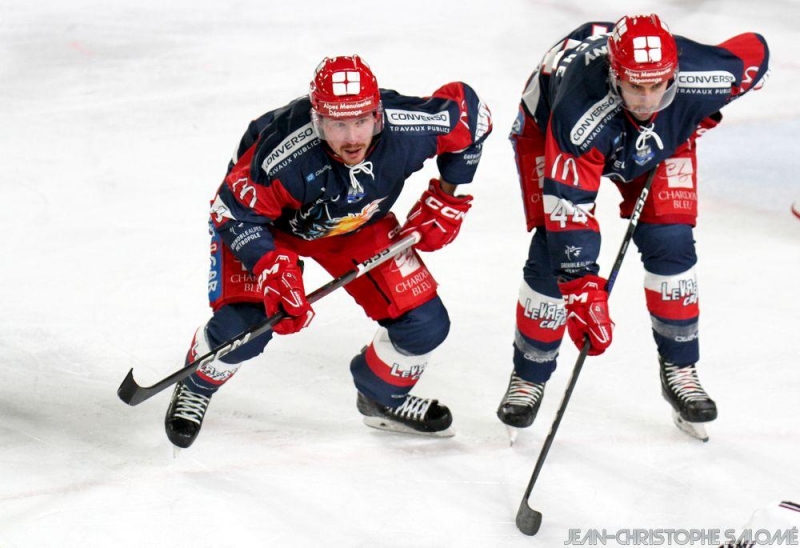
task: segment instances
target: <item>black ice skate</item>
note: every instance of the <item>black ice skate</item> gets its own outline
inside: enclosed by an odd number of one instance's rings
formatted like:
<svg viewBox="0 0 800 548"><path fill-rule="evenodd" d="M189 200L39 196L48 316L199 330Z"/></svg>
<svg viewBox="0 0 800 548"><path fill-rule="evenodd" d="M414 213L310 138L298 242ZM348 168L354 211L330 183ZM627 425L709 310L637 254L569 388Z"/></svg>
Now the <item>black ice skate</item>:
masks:
<svg viewBox="0 0 800 548"><path fill-rule="evenodd" d="M357 408L364 417L364 422L367 426L388 431L417 434L439 437L451 437L455 434L448 429L452 423L452 415L447 407L439 404L437 400L421 398L409 394L401 405L396 408L387 407L365 396L359 392L357 398Z"/></svg>
<svg viewBox="0 0 800 548"><path fill-rule="evenodd" d="M190 391L183 382L176 384L165 418L165 428L168 439L178 448L189 448L198 435L201 428L203 419L210 401L210 396L204 396Z"/></svg>
<svg viewBox="0 0 800 548"><path fill-rule="evenodd" d="M498 418L507 426L511 445L515 441L518 428L527 428L532 424L539 410L545 389L545 383L538 383L526 381L512 372L507 390L496 412Z"/></svg>
<svg viewBox="0 0 800 548"><path fill-rule="evenodd" d="M717 408L715 403L707 394L700 383L694 363L687 366L678 366L665 362L660 357L660 375L663 397L673 408L673 419L675 423L681 430L694 437L703 441L709 441L703 423L717 419Z"/></svg>

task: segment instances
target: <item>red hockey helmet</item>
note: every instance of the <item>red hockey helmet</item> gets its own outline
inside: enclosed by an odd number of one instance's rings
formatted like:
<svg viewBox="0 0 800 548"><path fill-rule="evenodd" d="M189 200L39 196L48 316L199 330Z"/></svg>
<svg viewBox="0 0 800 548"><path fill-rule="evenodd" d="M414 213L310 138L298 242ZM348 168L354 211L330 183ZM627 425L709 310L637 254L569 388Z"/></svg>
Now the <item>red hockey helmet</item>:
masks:
<svg viewBox="0 0 800 548"><path fill-rule="evenodd" d="M608 40L608 56L612 73L616 79L636 84L654 84L673 79L678 67L678 55L676 43L666 24L655 14L650 15L624 16L617 22Z"/></svg>
<svg viewBox="0 0 800 548"><path fill-rule="evenodd" d="M372 113L376 119L373 135L380 133L383 126L383 111L378 83L368 64L357 55L325 58L316 68L314 77L310 84L309 94L313 126L318 138L325 139L321 118L325 117L341 119L356 118Z"/></svg>
<svg viewBox="0 0 800 548"><path fill-rule="evenodd" d="M311 103L312 112L318 116L336 118L351 118L360 117L372 112L382 112L380 93L377 81L368 64L357 55L326 58L317 66L314 77L310 84L309 96Z"/></svg>

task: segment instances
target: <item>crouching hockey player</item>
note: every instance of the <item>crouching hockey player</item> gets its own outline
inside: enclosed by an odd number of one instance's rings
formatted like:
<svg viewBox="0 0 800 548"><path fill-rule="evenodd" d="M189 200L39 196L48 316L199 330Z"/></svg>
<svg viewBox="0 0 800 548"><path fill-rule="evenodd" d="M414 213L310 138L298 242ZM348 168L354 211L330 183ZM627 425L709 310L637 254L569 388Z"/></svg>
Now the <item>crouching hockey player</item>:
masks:
<svg viewBox="0 0 800 548"><path fill-rule="evenodd" d="M522 429L532 424L542 401L546 383L553 373L565 328L579 349L587 336L591 344L590 355L599 355L611 344L613 323L608 313L606 280L598 276L600 233L593 207L602 175L611 179L622 193L621 216L629 218L650 171L658 169L633 237L645 269L644 288L658 354L663 395L673 408L677 425L699 439L708 439L701 424L717 418L717 408L700 383L695 366L699 358L698 320L699 314L693 230L697 215L696 138L721 121L720 108L762 84L768 69L768 47L760 34L744 33L713 47L673 35L657 15L623 17L616 23L586 23L550 49L528 81L511 135L521 185L528 230L534 231L524 268L517 309L512 373L508 389L496 412L501 422Z"/></svg>
<svg viewBox="0 0 800 548"><path fill-rule="evenodd" d="M292 334L308 326L315 314L306 298L300 257L311 257L336 278L404 235L416 231L422 236L417 251L435 251L453 241L472 202L470 195L454 195L458 186L473 181L484 141L491 131L491 114L472 89L464 83L448 83L426 98L406 96L380 88L369 66L357 56L325 58L315 71L309 94L252 121L211 206L212 266L209 288L213 317L198 329L186 359L188 363L282 309L289 316L273 327L274 334ZM384 429L447 436L453 418L448 408L437 401L410 394L434 351L447 337L451 321L437 293L437 284L415 250L410 249L344 287L379 328L372 341L351 360L350 367L357 390L357 408L368 425ZM166 435L175 446L186 449L197 438L212 395L235 374L241 363L260 354L273 336L272 330L199 369L175 388L165 419ZM431 180L402 227L390 211L410 175L422 168L425 160L436 155L440 178Z"/></svg>

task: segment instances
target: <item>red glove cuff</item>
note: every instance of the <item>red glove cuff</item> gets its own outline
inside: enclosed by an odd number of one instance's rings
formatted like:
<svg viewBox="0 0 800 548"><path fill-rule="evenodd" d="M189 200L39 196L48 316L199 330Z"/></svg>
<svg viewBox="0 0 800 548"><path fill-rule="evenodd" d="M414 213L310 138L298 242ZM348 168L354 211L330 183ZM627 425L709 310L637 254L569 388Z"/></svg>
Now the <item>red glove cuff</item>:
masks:
<svg viewBox="0 0 800 548"><path fill-rule="evenodd" d="M607 284L607 280L599 276L593 274L589 274L579 278L566 282L559 282L559 288L566 299L567 295L573 295L577 297L582 293L601 290L605 292L605 288Z"/></svg>
<svg viewBox="0 0 800 548"><path fill-rule="evenodd" d="M442 189L440 180L436 178L432 178L429 183L428 192L448 205L456 207L464 213L466 213L471 207L471 202L474 200L473 196L468 194L464 195L456 196L448 194Z"/></svg>

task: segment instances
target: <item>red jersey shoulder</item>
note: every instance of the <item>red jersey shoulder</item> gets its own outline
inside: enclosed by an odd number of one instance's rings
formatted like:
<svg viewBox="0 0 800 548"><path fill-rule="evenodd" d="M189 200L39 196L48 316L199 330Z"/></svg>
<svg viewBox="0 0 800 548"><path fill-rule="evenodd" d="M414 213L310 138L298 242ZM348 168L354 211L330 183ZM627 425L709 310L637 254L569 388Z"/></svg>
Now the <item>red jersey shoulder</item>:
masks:
<svg viewBox="0 0 800 548"><path fill-rule="evenodd" d="M744 33L731 38L718 46L728 51L740 59L744 67L740 84L732 89L732 94L735 98L752 89L756 90L761 88L765 83L769 73L769 49L764 37L756 33Z"/></svg>

